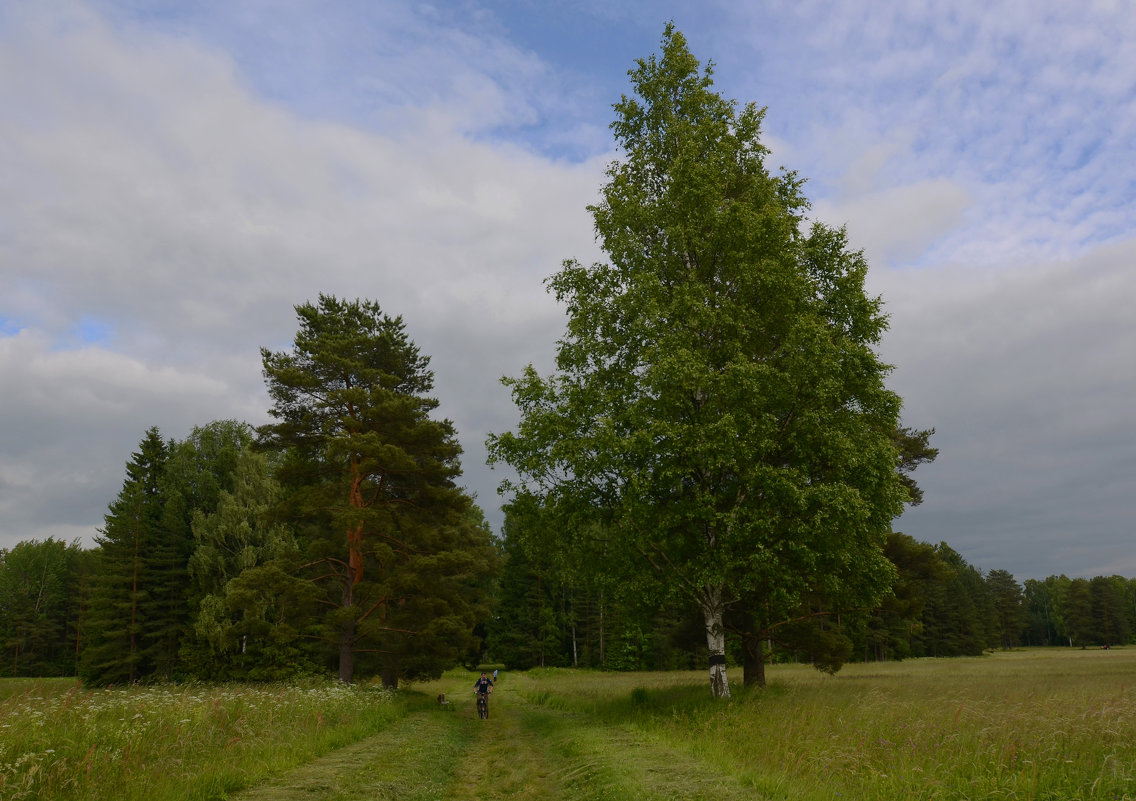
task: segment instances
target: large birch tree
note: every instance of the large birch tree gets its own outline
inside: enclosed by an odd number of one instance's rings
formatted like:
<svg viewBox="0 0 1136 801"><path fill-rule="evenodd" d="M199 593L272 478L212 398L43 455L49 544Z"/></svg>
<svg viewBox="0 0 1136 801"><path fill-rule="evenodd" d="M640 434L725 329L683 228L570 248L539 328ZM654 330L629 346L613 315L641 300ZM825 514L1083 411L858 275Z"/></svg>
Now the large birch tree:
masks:
<svg viewBox="0 0 1136 801"><path fill-rule="evenodd" d="M602 520L612 557L636 561L663 576L674 591L695 600L704 618L712 694L727 697L725 612L740 605L755 617L798 607L805 593L819 592L872 603L886 592L893 573L881 547L906 498L891 437L899 425L900 399L883 385L888 369L873 350L886 326L879 299L864 294L866 262L848 247L843 230L804 222L808 205L794 172L770 173L760 131L764 110L727 100L713 90L712 68L699 66L680 32L667 25L658 55L640 61L629 74L634 94L617 102L613 129L621 157L609 166L600 201L590 209L607 262L586 267L569 260L547 283L569 314L553 374L544 378L531 367L506 382L522 415L516 431L489 437L490 459L512 465L518 478L503 483L504 494L562 512L564 521Z"/></svg>

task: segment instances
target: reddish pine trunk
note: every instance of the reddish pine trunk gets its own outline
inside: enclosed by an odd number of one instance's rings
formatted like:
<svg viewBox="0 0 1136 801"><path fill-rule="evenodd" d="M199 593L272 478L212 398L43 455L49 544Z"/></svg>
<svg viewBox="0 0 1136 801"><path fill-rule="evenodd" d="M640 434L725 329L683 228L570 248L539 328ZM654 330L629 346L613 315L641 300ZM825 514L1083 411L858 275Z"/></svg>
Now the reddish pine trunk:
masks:
<svg viewBox="0 0 1136 801"><path fill-rule="evenodd" d="M346 532L348 549L348 573L344 589L343 606L349 609L354 603L354 587L362 580L364 572L364 556L363 551L364 525L361 520ZM347 684L353 681L354 661L354 647L357 627L355 619L344 623L340 633L339 679ZM352 507L362 509L365 505L361 490L362 477L359 473L355 457L351 457L351 467L353 475L349 498Z"/></svg>

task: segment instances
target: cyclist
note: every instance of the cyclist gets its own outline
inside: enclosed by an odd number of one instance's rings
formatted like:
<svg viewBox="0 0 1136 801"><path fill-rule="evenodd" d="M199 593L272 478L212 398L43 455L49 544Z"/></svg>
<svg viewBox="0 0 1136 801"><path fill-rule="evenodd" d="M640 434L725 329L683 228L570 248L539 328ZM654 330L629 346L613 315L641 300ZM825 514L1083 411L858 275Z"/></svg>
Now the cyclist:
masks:
<svg viewBox="0 0 1136 801"><path fill-rule="evenodd" d="M487 673L483 671L479 679L475 683L475 691L479 693L490 693L494 684L492 679L488 677Z"/></svg>
<svg viewBox="0 0 1136 801"><path fill-rule="evenodd" d="M478 696L478 707L479 715L483 718L488 718L488 694L492 691L494 684L493 680L488 677L487 673L483 671L480 677L475 683L475 691Z"/></svg>

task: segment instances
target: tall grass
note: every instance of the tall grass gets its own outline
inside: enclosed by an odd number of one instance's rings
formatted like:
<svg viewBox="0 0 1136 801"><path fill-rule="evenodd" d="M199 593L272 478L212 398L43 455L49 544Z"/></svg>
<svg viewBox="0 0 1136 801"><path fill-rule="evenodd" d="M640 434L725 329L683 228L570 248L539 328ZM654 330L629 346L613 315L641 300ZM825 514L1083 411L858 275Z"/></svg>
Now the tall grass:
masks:
<svg viewBox="0 0 1136 801"><path fill-rule="evenodd" d="M333 684L139 688L86 691L64 681L0 682L0 799L216 800L373 733L405 714L382 780L403 784L424 771L413 755L431 753L430 761L449 760L431 787L456 774L470 798L505 779L480 770L488 757L517 768L507 775L518 797L542 797L550 787L575 787L577 797L622 797L611 788L641 789L623 796L704 797L708 780L723 779L714 796L818 801L940 799L1136 799L1136 648L1105 651L1041 650L973 658L849 666L829 677L804 666L775 666L768 671L769 687L749 691L736 686L730 702L713 701L704 672L617 674L552 669L503 674L490 722L474 721L471 709L443 716L431 695L442 690L472 707L470 674L457 673L394 699L382 690Z"/></svg>
<svg viewBox="0 0 1136 801"><path fill-rule="evenodd" d="M988 657L849 666L832 678L802 666L778 666L769 671L770 686L762 690L736 691L732 702L710 702L707 678L699 674L629 674L623 677L561 676L533 682L532 697L545 705L573 706L611 723L633 726L654 739L684 749L772 798L815 799L1136 799L1136 650L1078 651L1056 650L1000 653Z"/></svg>
<svg viewBox="0 0 1136 801"><path fill-rule="evenodd" d="M73 683L53 680L16 683L0 682L0 798L109 800L214 799L373 732L400 713L390 694L380 690L334 684L243 686L161 686L85 691Z"/></svg>

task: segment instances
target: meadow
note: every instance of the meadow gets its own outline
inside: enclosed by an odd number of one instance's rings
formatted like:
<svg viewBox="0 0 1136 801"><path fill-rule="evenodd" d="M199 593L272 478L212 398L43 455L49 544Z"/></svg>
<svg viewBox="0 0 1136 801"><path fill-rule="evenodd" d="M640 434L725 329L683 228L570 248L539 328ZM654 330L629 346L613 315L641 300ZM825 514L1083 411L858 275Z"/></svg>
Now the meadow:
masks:
<svg viewBox="0 0 1136 801"><path fill-rule="evenodd" d="M433 798L728 799L1136 799L1136 648L1101 651L1054 649L1002 652L982 657L850 665L833 677L799 665L773 666L766 689L735 688L731 701L713 702L703 673L606 673L544 669L501 676L488 722L475 719L470 673L454 670L437 681L390 693L371 686L299 685L151 687L87 690L66 681L0 680L0 798L7 799L417 799ZM456 701L444 712L433 699L441 691Z"/></svg>
<svg viewBox="0 0 1136 801"><path fill-rule="evenodd" d="M849 665L833 677L804 666L780 666L770 669L768 688L734 693L732 701L719 705L707 700L702 674L677 682L677 674L617 674L595 678L585 675L533 683L537 700L586 713L589 719L634 727L650 739L693 754L736 784L754 789L756 798L896 800L908 799L1136 799L1136 649L1091 650L1047 649L998 653L982 657Z"/></svg>
<svg viewBox="0 0 1136 801"><path fill-rule="evenodd" d="M230 686L162 686L83 690L72 680L0 680L0 799L82 799L86 801L159 801L163 799L221 799L233 791L376 733L400 713L390 693L375 689L331 684Z"/></svg>

